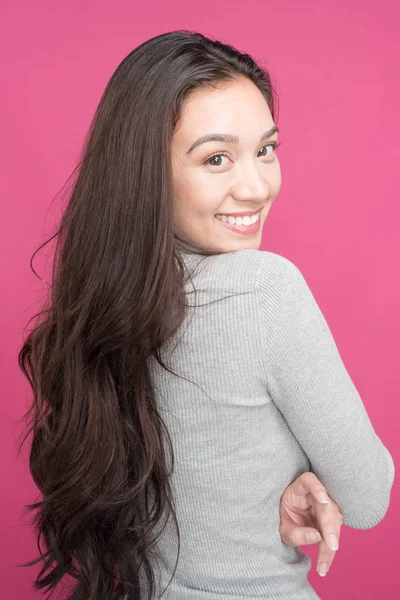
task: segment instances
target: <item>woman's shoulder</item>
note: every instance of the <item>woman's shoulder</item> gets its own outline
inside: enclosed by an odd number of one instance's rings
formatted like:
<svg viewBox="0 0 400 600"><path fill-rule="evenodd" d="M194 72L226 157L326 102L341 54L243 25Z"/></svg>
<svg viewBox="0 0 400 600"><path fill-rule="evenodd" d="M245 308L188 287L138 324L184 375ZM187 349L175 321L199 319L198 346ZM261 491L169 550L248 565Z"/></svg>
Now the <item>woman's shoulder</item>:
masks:
<svg viewBox="0 0 400 600"><path fill-rule="evenodd" d="M302 275L298 267L288 258L272 251L256 249L243 249L229 254L224 260L231 263L232 267L235 262L237 266L242 266L245 271L251 270L254 274L254 280L257 287L265 284L272 285L275 280L282 282L290 282Z"/></svg>
<svg viewBox="0 0 400 600"><path fill-rule="evenodd" d="M265 268L272 267L284 269L296 268L293 262L289 259L283 256L268 250L252 249L249 248L230 252L224 252L208 255L203 255L202 258L206 258L209 262L209 264L221 265L225 263L232 263L241 264L248 268L261 266Z"/></svg>
<svg viewBox="0 0 400 600"><path fill-rule="evenodd" d="M198 255L186 256L186 260L191 272L195 277L223 287L237 287L256 290L268 288L271 293L275 288L278 292L283 289L287 290L292 282L301 275L295 264L289 259L272 251L256 249L243 249L237 251L220 253L209 255Z"/></svg>

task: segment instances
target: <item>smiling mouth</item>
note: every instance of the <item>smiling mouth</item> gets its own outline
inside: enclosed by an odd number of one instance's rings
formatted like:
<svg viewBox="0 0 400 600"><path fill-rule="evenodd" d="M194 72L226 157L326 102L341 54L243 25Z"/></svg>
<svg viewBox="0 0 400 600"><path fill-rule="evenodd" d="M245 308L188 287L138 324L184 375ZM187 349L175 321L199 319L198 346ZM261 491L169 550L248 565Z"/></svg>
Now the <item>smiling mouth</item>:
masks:
<svg viewBox="0 0 400 600"><path fill-rule="evenodd" d="M222 217L223 216L228 217L232 217L236 218L238 217L243 218L247 216L251 218L252 217L258 214L263 210L264 206L253 212L246 212L226 213L218 213L214 216L218 217Z"/></svg>
<svg viewBox="0 0 400 600"><path fill-rule="evenodd" d="M224 216L220 217L215 215L216 220L218 220L222 226L231 231L235 233L251 235L257 233L261 226L261 218L260 213L258 213L252 217L247 216L246 220L240 219L238 224L237 220L232 217L228 217Z"/></svg>

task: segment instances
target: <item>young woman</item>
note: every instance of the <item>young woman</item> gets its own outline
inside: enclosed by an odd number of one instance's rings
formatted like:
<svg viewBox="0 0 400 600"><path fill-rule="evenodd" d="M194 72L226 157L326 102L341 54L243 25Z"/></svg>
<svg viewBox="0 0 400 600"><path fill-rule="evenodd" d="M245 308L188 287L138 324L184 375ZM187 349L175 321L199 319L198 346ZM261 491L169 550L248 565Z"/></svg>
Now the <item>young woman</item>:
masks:
<svg viewBox="0 0 400 600"><path fill-rule="evenodd" d="M356 528L374 527L387 512L394 473L393 460L373 429L362 402L342 362L328 326L299 269L285 257L259 249L264 223L281 186L275 96L269 75L247 54L195 32L179 31L162 34L140 45L123 60L109 81L93 119L72 193L60 225L50 299L19 354L20 366L33 387L34 401L28 414L33 435L30 468L43 500L29 507L37 509L36 522L45 550L35 588L55 589L66 574L74 578L69 600L168 598L172 600L318 599L307 579L311 559L297 547L282 542L282 512L290 506L290 493L280 502L291 483L308 472L340 508L344 524Z"/></svg>

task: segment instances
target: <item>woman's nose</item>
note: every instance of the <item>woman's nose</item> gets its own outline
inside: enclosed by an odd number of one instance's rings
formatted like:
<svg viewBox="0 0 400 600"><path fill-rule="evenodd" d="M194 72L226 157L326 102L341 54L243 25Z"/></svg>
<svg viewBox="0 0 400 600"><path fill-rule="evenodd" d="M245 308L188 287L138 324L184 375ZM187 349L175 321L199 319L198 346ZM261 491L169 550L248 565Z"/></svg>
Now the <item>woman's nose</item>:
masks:
<svg viewBox="0 0 400 600"><path fill-rule="evenodd" d="M263 176L256 167L250 168L243 170L234 187L235 197L242 200L253 199L258 202L265 201L270 192L270 187L264 173Z"/></svg>

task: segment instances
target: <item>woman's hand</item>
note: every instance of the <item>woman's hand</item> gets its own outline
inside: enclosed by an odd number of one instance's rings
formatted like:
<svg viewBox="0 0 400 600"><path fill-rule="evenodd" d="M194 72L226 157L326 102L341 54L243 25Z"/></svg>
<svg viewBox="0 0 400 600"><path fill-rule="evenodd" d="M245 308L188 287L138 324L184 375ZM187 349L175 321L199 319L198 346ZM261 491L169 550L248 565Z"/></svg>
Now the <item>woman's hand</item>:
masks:
<svg viewBox="0 0 400 600"><path fill-rule="evenodd" d="M305 472L287 487L281 498L280 505L280 533L282 542L290 546L298 546L319 543L319 550L317 564L317 571L322 576L326 575L333 561L340 537L340 531L343 520L340 508L328 495L324 486L312 472ZM331 536L336 536L336 540Z"/></svg>

